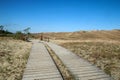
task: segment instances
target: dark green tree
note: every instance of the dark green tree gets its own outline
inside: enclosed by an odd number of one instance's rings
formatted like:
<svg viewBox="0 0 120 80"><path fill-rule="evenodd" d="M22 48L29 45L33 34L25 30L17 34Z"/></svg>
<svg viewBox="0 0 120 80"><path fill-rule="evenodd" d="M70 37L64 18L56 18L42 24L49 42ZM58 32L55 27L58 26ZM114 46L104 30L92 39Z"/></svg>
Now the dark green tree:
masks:
<svg viewBox="0 0 120 80"><path fill-rule="evenodd" d="M4 27L3 25L0 25L0 30L2 31Z"/></svg>
<svg viewBox="0 0 120 80"><path fill-rule="evenodd" d="M28 41L30 41L28 39L30 35L30 31L29 33L30 27L29 27L23 30L26 35L25 40Z"/></svg>
<svg viewBox="0 0 120 80"><path fill-rule="evenodd" d="M31 33L29 32L30 28L29 26L28 28L27 28L23 30L25 34Z"/></svg>
<svg viewBox="0 0 120 80"><path fill-rule="evenodd" d="M14 36L15 39L19 39L23 40L24 38L24 36L22 32L21 31L17 31Z"/></svg>

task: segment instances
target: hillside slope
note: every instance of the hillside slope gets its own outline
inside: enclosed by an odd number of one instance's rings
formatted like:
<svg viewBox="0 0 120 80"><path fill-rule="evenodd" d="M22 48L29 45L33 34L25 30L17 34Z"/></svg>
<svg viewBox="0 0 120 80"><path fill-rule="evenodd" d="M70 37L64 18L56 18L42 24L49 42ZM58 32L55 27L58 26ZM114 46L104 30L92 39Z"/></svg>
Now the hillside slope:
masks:
<svg viewBox="0 0 120 80"><path fill-rule="evenodd" d="M115 30L107 31L104 30L100 31L86 31L70 32L66 32L50 33L42 33L42 34L44 38L49 37L51 42L57 43L58 44L70 50L82 58L86 59L87 60L93 64L97 66L112 77L115 79L113 80L120 80L120 56L119 58L120 54L120 30ZM35 36L39 38L40 38L41 34L40 33Z"/></svg>
<svg viewBox="0 0 120 80"><path fill-rule="evenodd" d="M88 40L86 39L91 40L99 39L102 40L100 39L105 40L115 40L120 41L120 30L116 30L106 31L103 30L99 31L86 31L72 32L60 32L54 33L56 32L46 33L42 33L44 37L49 37L50 39L59 40ZM39 33L34 35L38 38L40 38L41 33Z"/></svg>

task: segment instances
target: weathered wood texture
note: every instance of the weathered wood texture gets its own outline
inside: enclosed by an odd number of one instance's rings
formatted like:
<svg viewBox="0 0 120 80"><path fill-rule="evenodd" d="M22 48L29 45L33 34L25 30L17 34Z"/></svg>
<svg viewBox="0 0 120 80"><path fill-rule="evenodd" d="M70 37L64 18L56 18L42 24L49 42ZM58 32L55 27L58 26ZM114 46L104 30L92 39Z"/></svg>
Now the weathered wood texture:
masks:
<svg viewBox="0 0 120 80"><path fill-rule="evenodd" d="M112 80L112 78L106 74L101 70L95 66L91 64L85 60L74 54L68 50L62 47L52 43L47 43L56 54L62 61L73 75L75 76L76 80Z"/></svg>
<svg viewBox="0 0 120 80"><path fill-rule="evenodd" d="M29 57L28 62L26 66L26 68L24 72L22 80L63 80L63 79L60 74L57 68L49 54L47 50L43 44L38 42L39 41L34 40L33 42L33 46Z"/></svg>

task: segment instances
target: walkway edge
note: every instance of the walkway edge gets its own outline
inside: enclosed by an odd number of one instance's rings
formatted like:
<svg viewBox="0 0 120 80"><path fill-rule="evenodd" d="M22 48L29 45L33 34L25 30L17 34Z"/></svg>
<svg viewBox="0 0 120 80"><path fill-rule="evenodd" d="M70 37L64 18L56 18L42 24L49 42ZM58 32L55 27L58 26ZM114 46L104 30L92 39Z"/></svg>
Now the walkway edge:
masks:
<svg viewBox="0 0 120 80"><path fill-rule="evenodd" d="M47 49L49 53L57 67L62 76L64 80L76 80L74 76L68 69L60 59L50 47L45 43L43 43Z"/></svg>

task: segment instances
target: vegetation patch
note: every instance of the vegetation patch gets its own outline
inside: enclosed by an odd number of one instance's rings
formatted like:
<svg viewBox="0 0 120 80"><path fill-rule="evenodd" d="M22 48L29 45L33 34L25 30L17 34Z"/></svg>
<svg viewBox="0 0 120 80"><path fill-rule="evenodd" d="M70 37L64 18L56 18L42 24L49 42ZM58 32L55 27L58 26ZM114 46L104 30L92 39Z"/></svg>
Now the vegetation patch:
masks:
<svg viewBox="0 0 120 80"><path fill-rule="evenodd" d="M65 43L62 43L61 45L66 48L70 50L78 55L83 58L88 60L90 62L101 68L101 69L111 76L116 80L120 80L120 43L114 42L115 43L110 42L112 43L108 42L69 42Z"/></svg>
<svg viewBox="0 0 120 80"><path fill-rule="evenodd" d="M15 40L11 38L12 39L3 37L1 38L0 39L0 80L21 80L22 78L22 76L25 66L26 65L29 54L32 44L29 42L30 43L23 41L19 40Z"/></svg>

